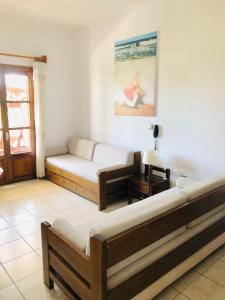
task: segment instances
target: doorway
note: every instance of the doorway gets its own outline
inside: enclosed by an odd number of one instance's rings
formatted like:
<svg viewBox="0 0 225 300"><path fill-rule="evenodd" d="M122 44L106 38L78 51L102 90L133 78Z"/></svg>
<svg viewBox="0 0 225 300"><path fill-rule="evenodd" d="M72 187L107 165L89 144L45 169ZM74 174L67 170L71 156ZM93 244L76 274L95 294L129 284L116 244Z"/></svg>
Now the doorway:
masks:
<svg viewBox="0 0 225 300"><path fill-rule="evenodd" d="M31 179L35 177L35 134L34 111L33 73L32 67L28 67L7 65L0 64L0 185Z"/></svg>

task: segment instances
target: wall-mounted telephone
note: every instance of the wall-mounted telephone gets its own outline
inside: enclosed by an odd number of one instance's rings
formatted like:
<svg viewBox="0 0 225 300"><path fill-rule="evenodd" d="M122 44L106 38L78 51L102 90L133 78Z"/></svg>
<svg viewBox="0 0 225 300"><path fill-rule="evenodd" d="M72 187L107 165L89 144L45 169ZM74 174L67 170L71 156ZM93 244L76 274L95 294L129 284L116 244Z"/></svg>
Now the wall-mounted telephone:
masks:
<svg viewBox="0 0 225 300"><path fill-rule="evenodd" d="M155 140L155 145L154 150L157 150L157 140L159 133L159 126L158 125L154 125L153 128L153 136Z"/></svg>

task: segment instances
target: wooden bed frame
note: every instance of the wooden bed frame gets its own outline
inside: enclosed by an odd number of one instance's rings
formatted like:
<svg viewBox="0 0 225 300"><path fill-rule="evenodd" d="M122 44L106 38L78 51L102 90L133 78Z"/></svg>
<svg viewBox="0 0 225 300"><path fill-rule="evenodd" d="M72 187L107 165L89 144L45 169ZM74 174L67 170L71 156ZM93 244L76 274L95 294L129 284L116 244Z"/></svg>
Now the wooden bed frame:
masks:
<svg viewBox="0 0 225 300"><path fill-rule="evenodd" d="M225 232L225 220L224 218L189 240L116 287L110 290L107 289L107 268L119 262L188 223L220 205L225 203L225 187L223 187L198 198L194 202L185 204L179 207L169 211L153 219L144 222L105 241L101 241L93 236L90 241L90 256L85 255L82 251L70 243L53 229L49 223L45 222L41 224L42 230L43 263L44 277L44 282L51 290L54 286L54 281L70 299L99 300L126 300L130 299L152 284L198 251L202 248Z"/></svg>
<svg viewBox="0 0 225 300"><path fill-rule="evenodd" d="M136 175L140 172L141 152L134 152L134 165L108 171L101 172L98 176L98 183L95 183L87 179L81 177L77 175L63 170L45 161L46 175L47 179L61 186L86 198L98 204L100 211L106 208L108 202L126 197L127 197L128 193L128 179L134 175Z"/></svg>

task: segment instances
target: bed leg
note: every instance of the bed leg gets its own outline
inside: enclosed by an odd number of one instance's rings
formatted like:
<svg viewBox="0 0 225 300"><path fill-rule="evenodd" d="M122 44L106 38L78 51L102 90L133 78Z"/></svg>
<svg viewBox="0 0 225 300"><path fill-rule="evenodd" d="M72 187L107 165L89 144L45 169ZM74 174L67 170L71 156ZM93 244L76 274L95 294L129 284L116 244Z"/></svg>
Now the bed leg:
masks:
<svg viewBox="0 0 225 300"><path fill-rule="evenodd" d="M101 211L105 209L106 208L105 203L104 204L101 198L99 205L98 204L99 210L100 211Z"/></svg>
<svg viewBox="0 0 225 300"><path fill-rule="evenodd" d="M106 186L105 173L103 172L98 175L99 192L99 202L98 206L100 211L105 209L106 207Z"/></svg>
<svg viewBox="0 0 225 300"><path fill-rule="evenodd" d="M50 289L53 289L54 287L54 283L52 279L50 279L49 268L49 262L48 243L48 229L52 226L47 222L43 222L42 224L41 222L41 227L42 243L43 261L43 272L44 282L46 286Z"/></svg>

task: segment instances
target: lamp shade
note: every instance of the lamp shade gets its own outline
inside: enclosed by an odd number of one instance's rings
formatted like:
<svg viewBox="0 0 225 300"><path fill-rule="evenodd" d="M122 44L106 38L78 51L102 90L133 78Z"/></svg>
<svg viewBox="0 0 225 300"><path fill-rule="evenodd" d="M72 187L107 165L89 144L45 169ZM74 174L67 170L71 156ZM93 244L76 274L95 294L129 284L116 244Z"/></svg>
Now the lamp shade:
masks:
<svg viewBox="0 0 225 300"><path fill-rule="evenodd" d="M143 156L143 161L142 159L143 164L150 165L159 166L161 165L160 156L158 151L150 150L146 150L148 151L144 151Z"/></svg>

